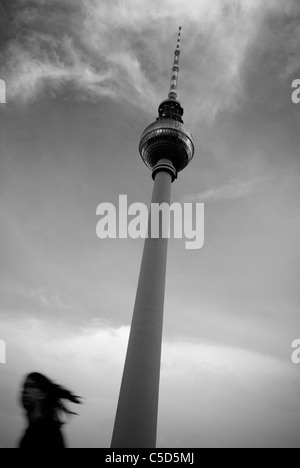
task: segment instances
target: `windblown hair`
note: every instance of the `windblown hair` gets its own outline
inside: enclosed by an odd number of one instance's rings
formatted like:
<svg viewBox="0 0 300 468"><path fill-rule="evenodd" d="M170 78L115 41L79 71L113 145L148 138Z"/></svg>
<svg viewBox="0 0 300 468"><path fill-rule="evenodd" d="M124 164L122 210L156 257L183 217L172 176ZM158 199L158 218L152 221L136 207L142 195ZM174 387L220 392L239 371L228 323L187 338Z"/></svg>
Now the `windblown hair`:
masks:
<svg viewBox="0 0 300 468"><path fill-rule="evenodd" d="M45 416L50 419L61 425L65 424L65 420L67 416L74 415L78 414L70 411L64 402L68 401L75 404L81 404L81 397L77 396L67 389L55 383L49 379L45 376L39 373L32 373L27 376L26 380L28 379L32 380L35 384L46 396L45 401Z"/></svg>

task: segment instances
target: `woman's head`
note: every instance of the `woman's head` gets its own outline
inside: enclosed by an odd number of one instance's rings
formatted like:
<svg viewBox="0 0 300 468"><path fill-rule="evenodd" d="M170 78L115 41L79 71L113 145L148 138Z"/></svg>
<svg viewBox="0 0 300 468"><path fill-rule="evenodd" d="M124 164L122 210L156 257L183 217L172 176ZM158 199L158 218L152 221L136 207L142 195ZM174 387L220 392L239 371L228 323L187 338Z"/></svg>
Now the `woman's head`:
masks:
<svg viewBox="0 0 300 468"><path fill-rule="evenodd" d="M39 373L30 373L25 379L23 388L21 402L27 413L34 412L37 408L44 418L45 417L50 418L62 424L61 417L64 415L77 414L72 412L65 406L64 401L66 400L76 404L80 404L80 399L67 389L56 384L45 376Z"/></svg>
<svg viewBox="0 0 300 468"><path fill-rule="evenodd" d="M24 383L22 395L22 403L23 407L27 410L31 410L38 404L42 402L46 399L48 394L50 393L51 385L50 381L42 375L37 373L32 373L27 376Z"/></svg>

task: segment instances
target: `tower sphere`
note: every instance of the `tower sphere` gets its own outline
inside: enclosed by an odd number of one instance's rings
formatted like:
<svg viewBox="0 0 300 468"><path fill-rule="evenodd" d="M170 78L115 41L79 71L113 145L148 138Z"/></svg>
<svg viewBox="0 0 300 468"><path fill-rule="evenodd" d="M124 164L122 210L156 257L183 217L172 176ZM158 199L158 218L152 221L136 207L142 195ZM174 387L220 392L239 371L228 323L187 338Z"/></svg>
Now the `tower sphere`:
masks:
<svg viewBox="0 0 300 468"><path fill-rule="evenodd" d="M146 128L142 135L139 147L141 157L145 163L150 169L154 168L158 161L164 158L170 160L177 172L182 171L191 161L194 155L194 144L192 134L188 131L183 122L170 117L168 118L160 118Z"/></svg>

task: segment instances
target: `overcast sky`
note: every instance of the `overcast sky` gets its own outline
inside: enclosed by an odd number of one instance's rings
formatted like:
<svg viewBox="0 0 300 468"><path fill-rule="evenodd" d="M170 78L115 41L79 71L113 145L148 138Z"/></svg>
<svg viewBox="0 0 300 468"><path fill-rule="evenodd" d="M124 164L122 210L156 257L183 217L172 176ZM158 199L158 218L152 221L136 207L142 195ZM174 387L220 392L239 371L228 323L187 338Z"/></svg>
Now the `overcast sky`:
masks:
<svg viewBox="0 0 300 468"><path fill-rule="evenodd" d="M300 136L299 127L300 107L292 103L292 81L300 76L300 0L10 0L0 0L0 77L7 83L7 104L0 107L0 338L7 343L7 365L0 364L0 447L16 447L25 423L17 398L24 374L38 370L83 396L86 402L65 429L70 447L109 447L121 379L143 245L143 240L101 240L96 237L96 207L103 202L118 203L119 194L128 194L128 203L151 201L152 177L138 154L138 143L143 130L156 118L158 105L167 96L178 26L182 26L182 52L180 60L179 98L185 110L184 120L195 139L195 159L173 185L173 201L205 202L205 244L202 250L185 250L185 240L170 240L165 311L158 436L158 447L300 447L300 367L291 363L291 342L300 336L300 244Z"/></svg>

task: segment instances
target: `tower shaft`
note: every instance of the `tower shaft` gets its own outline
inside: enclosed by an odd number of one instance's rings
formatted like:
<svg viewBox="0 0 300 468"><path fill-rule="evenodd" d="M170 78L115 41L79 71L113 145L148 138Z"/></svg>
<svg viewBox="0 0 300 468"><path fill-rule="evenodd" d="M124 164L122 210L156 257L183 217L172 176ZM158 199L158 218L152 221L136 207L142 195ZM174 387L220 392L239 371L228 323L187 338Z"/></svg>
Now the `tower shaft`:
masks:
<svg viewBox="0 0 300 468"><path fill-rule="evenodd" d="M168 238L162 238L161 232L159 238L153 238L149 235L145 242L131 329L122 381L111 447L116 448L154 448L156 444L157 423L161 353L166 272ZM172 179L172 175L164 170L156 172L153 191L152 203L166 203L170 204ZM149 222L149 232L151 232L151 212Z"/></svg>

